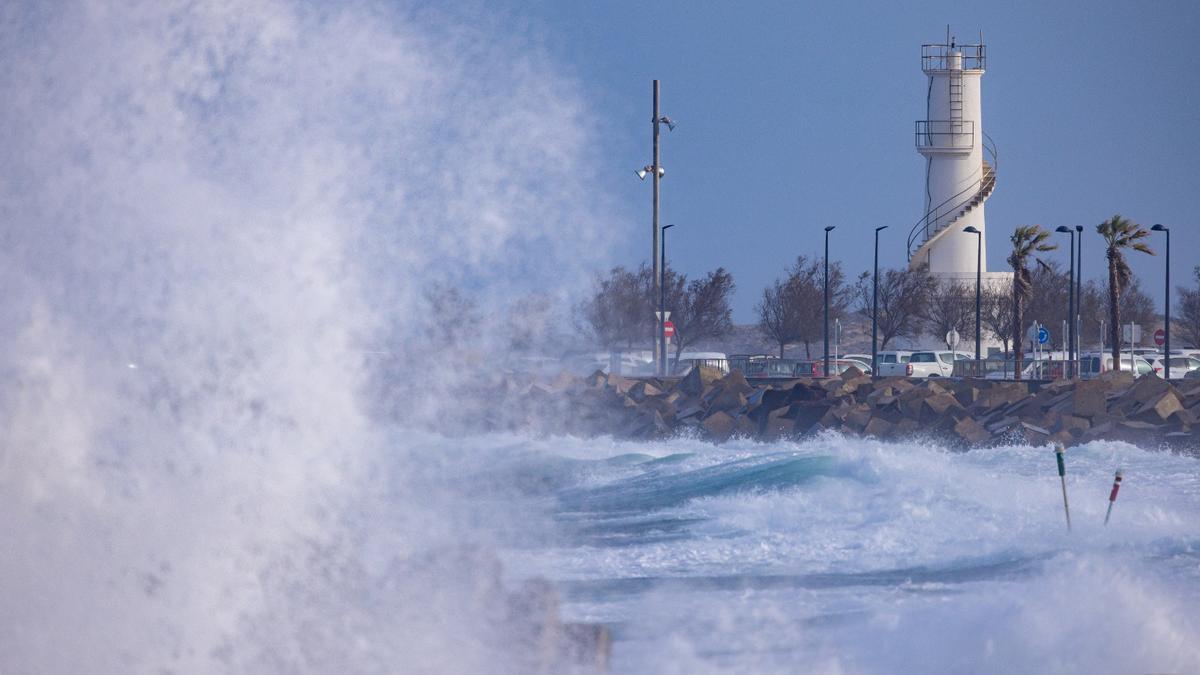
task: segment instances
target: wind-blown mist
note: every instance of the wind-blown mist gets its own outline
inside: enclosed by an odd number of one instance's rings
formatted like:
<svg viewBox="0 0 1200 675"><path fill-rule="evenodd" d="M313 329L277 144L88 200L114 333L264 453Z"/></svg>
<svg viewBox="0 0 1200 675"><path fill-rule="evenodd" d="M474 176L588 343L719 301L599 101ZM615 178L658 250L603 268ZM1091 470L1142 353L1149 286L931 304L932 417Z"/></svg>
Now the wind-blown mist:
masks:
<svg viewBox="0 0 1200 675"><path fill-rule="evenodd" d="M426 325L437 317L426 290L436 284L467 287L485 307L513 292L550 285L564 296L582 275L562 263L574 259L583 270L604 247L592 217L601 206L586 188L594 141L581 96L534 44L468 12L458 17L368 3L154 3L9 3L0 9L0 243L0 518L6 543L0 556L0 669L6 672L288 671L479 670L502 647L481 607L487 581L448 583L418 558L446 541L471 538L450 528L452 504L430 498L405 465L413 443L368 419L366 354L383 351L418 365ZM426 414L440 405L437 399L411 402Z"/></svg>

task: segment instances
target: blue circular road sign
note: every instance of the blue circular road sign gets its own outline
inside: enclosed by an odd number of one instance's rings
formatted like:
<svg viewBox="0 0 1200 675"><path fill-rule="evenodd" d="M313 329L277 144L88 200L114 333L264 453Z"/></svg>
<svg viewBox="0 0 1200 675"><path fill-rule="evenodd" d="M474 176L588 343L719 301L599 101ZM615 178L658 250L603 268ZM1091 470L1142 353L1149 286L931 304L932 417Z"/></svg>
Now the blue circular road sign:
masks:
<svg viewBox="0 0 1200 675"><path fill-rule="evenodd" d="M1038 340L1040 344L1045 344L1049 342L1050 338L1050 333L1045 326L1040 326L1038 332Z"/></svg>

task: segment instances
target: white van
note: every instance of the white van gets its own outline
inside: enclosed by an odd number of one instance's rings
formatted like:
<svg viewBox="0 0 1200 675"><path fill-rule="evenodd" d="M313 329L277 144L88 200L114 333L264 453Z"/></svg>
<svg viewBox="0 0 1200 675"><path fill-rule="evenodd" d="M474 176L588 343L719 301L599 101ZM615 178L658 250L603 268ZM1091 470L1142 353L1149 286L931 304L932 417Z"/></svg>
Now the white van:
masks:
<svg viewBox="0 0 1200 675"><path fill-rule="evenodd" d="M1085 352L1080 357L1080 374L1082 378L1087 379L1093 378L1105 372L1113 370L1113 359L1111 353ZM1154 373L1152 365L1145 359L1135 354L1133 358L1133 372L1136 377ZM1122 352L1120 362L1120 370L1131 371L1130 355L1126 352Z"/></svg>
<svg viewBox="0 0 1200 675"><path fill-rule="evenodd" d="M685 351L680 354L677 363L672 353L668 355L675 374L684 375L694 366L701 365L716 368L727 374L731 371L726 353L716 352L691 352Z"/></svg>

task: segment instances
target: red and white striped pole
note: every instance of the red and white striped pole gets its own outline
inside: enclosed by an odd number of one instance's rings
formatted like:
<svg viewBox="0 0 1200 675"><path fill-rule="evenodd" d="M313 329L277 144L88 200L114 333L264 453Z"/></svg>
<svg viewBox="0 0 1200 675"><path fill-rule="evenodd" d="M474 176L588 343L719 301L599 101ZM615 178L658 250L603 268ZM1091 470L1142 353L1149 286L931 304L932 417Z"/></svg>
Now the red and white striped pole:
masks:
<svg viewBox="0 0 1200 675"><path fill-rule="evenodd" d="M1116 501L1123 476L1122 471L1118 469L1115 474L1114 482L1110 493L1108 506L1104 523L1107 526L1112 511L1113 505Z"/></svg>

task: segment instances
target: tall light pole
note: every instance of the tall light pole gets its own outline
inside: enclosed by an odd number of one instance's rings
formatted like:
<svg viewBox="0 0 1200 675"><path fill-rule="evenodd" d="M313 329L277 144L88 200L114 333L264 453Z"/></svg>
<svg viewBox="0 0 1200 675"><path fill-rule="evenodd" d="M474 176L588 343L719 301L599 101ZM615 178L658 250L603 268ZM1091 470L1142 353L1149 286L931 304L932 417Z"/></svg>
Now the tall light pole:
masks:
<svg viewBox="0 0 1200 675"><path fill-rule="evenodd" d="M888 226L880 226L875 229L874 264L872 306L872 336L871 359L872 377L877 377L878 366L877 365L877 324L878 302L878 270L879 234L882 230L887 229Z"/></svg>
<svg viewBox="0 0 1200 675"><path fill-rule="evenodd" d="M665 173L660 160L660 124L666 124L671 131L676 124L669 118L660 114L660 81L656 79L653 83L653 116L652 121L653 163L636 172L641 180L648 174L652 176L653 194L652 243L653 292L661 292L663 271L660 262L660 246L661 230L659 226L660 194L660 182ZM662 376L665 356L664 319L660 313L657 319L656 335L654 347L654 359L656 363L656 371Z"/></svg>
<svg viewBox="0 0 1200 675"><path fill-rule="evenodd" d="M663 371L664 376L669 375L670 371L666 347L665 326L667 315L665 305L665 284L660 284L659 291L659 315L664 326L663 341ZM666 243L666 231L676 225L674 224L669 224L662 227L661 236L660 259L660 267L663 271L665 278L666 262L666 255L665 251Z"/></svg>
<svg viewBox="0 0 1200 675"><path fill-rule="evenodd" d="M982 232L973 226L967 226L963 231L967 233L971 233L977 235L977 267L975 297L975 359L977 362L982 360L981 351L981 292L982 244ZM980 368L981 366L977 363L975 367Z"/></svg>
<svg viewBox="0 0 1200 675"><path fill-rule="evenodd" d="M1082 327L1082 323L1080 317L1082 313L1081 298L1082 288L1082 233L1084 229L1082 225L1075 225L1075 229L1078 241L1076 256L1076 280L1075 289L1076 295L1075 300L1076 314L1074 318L1076 335L1076 353L1078 357L1080 349Z"/></svg>
<svg viewBox="0 0 1200 675"><path fill-rule="evenodd" d="M829 331L829 318L830 300L829 277L829 234L836 226L827 226L824 228L825 234L824 277L824 308L823 317L824 367L823 374L825 378L830 376Z"/></svg>
<svg viewBox="0 0 1200 675"><path fill-rule="evenodd" d="M1170 229L1162 224L1155 224L1150 230L1164 232L1166 236L1165 286L1164 307L1164 379L1170 380L1170 291Z"/></svg>
<svg viewBox="0 0 1200 675"><path fill-rule="evenodd" d="M1069 234L1071 240L1070 251L1068 313L1068 333L1067 337L1068 345L1068 362L1074 364L1076 359L1075 352L1075 300L1076 296L1075 281L1075 231L1066 226L1060 226L1056 228L1056 232ZM1077 365L1069 365L1067 375L1072 378L1075 374L1070 371Z"/></svg>

